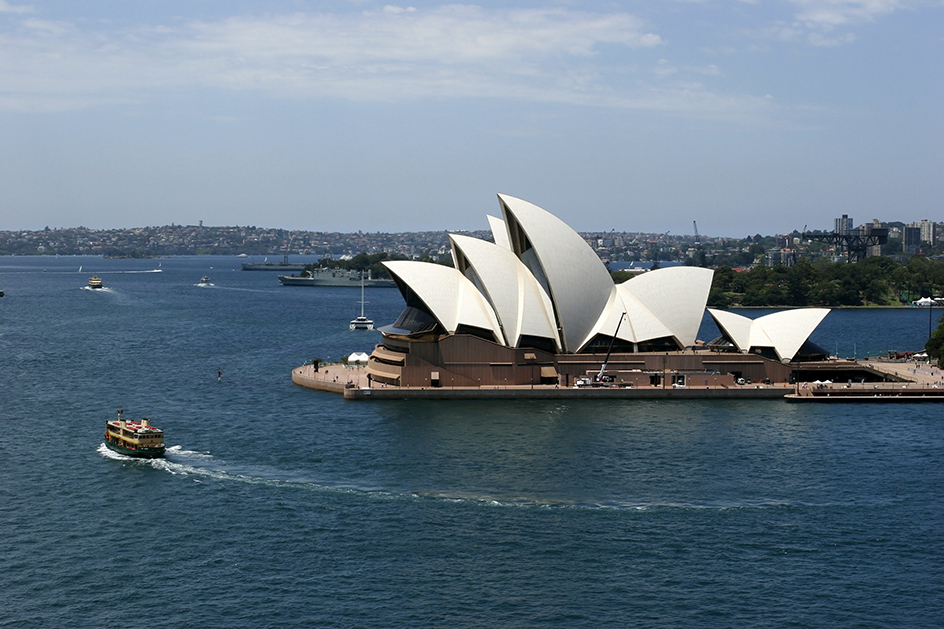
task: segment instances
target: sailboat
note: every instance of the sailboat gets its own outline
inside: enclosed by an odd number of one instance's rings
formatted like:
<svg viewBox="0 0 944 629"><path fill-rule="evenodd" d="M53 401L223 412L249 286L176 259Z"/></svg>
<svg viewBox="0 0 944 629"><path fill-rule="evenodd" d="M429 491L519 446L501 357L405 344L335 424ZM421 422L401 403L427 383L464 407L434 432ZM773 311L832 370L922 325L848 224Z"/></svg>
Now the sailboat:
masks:
<svg viewBox="0 0 944 629"><path fill-rule="evenodd" d="M350 330L372 330L374 326L373 321L367 318L364 314L364 307L365 303L364 296L364 275L362 270L361 275L361 298L360 302L361 306L361 314L350 322Z"/></svg>

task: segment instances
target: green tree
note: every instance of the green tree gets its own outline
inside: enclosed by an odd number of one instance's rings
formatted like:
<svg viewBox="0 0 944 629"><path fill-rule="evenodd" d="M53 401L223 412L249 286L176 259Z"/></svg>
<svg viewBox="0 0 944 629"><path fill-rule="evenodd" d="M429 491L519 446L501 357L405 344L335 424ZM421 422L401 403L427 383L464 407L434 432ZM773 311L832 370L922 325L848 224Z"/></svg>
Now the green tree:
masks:
<svg viewBox="0 0 944 629"><path fill-rule="evenodd" d="M930 358L937 360L939 366L944 368L944 316L941 316L938 321L938 325L927 342L925 348Z"/></svg>
<svg viewBox="0 0 944 629"><path fill-rule="evenodd" d="M868 285L863 293L866 302L877 304L883 304L887 302L886 296L888 291L886 283L882 280L874 279Z"/></svg>
<svg viewBox="0 0 944 629"><path fill-rule="evenodd" d="M750 282L750 276L749 272L738 272L740 273L735 273L731 280L730 287L730 291L738 293L745 293Z"/></svg>
<svg viewBox="0 0 944 629"><path fill-rule="evenodd" d="M723 291L731 290L731 284L734 278L735 274L731 267L726 266L722 266L715 269L713 277L712 286Z"/></svg>
<svg viewBox="0 0 944 629"><path fill-rule="evenodd" d="M774 284L775 285L768 286L764 292L766 304L764 305L779 306L789 305L787 295L780 285Z"/></svg>
<svg viewBox="0 0 944 629"><path fill-rule="evenodd" d="M752 284L747 289L741 299L741 305L746 306L764 306L769 305L765 288L761 285Z"/></svg>
<svg viewBox="0 0 944 629"><path fill-rule="evenodd" d="M836 306L840 305L839 294L839 288L835 282L823 280L814 285L810 291L809 304L819 306Z"/></svg>
<svg viewBox="0 0 944 629"><path fill-rule="evenodd" d="M787 287L786 292L788 304L792 306L806 306L809 302L810 287L808 281L803 278L799 273L794 272L790 276L787 282Z"/></svg>
<svg viewBox="0 0 944 629"><path fill-rule="evenodd" d="M708 296L707 305L710 307L725 309L731 305L731 299L720 287L712 287Z"/></svg>

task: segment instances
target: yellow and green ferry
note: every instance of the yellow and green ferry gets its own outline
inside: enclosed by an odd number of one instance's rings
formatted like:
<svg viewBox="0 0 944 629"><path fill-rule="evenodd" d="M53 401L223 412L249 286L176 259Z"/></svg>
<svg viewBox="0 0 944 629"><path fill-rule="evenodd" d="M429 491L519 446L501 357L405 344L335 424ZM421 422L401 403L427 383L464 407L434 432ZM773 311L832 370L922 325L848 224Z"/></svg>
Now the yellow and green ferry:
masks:
<svg viewBox="0 0 944 629"><path fill-rule="evenodd" d="M117 419L106 422L105 445L115 452L129 456L143 458L158 458L164 456L165 450L163 431L152 426L148 418L137 421L124 419L122 410L119 410Z"/></svg>

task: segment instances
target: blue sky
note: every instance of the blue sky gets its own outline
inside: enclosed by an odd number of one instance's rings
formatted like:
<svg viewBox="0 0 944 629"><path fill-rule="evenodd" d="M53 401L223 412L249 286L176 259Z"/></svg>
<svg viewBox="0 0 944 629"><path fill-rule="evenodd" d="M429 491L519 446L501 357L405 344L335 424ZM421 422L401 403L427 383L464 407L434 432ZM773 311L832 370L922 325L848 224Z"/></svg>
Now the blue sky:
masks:
<svg viewBox="0 0 944 629"><path fill-rule="evenodd" d="M498 213L497 192L538 203L579 230L651 231L690 235L694 219L702 234L732 236L832 227L832 217L848 213L859 223L871 220L944 220L944 0L651 0L647 2L513 2L387 4L364 1L0 1L0 230L82 226L100 228L170 224L249 225L332 231L487 230L486 213Z"/></svg>

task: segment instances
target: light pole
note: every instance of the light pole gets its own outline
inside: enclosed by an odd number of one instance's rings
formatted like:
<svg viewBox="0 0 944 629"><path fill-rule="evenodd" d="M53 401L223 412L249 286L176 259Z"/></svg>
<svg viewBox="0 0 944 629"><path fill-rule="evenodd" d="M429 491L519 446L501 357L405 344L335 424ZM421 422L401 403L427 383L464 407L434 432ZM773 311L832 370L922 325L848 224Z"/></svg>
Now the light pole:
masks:
<svg viewBox="0 0 944 629"><path fill-rule="evenodd" d="M929 297L929 302L928 306L929 310L929 326L928 339L930 340L932 333L932 318L933 320L932 313L933 306L934 300L933 302L933 297Z"/></svg>
<svg viewBox="0 0 944 629"><path fill-rule="evenodd" d="M928 339L930 340L932 332L932 312L934 301L932 297L922 298L917 301L915 305L924 305L925 299L927 300L927 304L929 311L929 324Z"/></svg>

